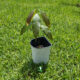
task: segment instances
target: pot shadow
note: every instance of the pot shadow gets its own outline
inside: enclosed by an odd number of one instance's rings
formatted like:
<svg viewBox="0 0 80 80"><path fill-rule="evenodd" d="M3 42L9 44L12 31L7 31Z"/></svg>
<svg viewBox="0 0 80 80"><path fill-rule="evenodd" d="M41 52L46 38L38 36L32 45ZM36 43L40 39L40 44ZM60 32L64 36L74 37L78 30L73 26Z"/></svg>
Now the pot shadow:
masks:
<svg viewBox="0 0 80 80"><path fill-rule="evenodd" d="M21 67L21 72L22 76L24 79L28 76L35 79L39 76L40 73L45 73L47 66L47 64L42 64L44 63L38 64L34 64L32 60L29 61L24 63L22 69ZM40 72L40 67L42 67L42 70Z"/></svg>

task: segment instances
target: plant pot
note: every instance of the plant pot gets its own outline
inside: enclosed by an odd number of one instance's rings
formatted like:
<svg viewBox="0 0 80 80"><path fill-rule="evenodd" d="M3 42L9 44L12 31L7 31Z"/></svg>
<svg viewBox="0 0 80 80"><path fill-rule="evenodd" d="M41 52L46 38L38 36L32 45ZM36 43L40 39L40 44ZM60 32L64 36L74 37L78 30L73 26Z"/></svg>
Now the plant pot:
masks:
<svg viewBox="0 0 80 80"><path fill-rule="evenodd" d="M42 63L46 64L48 62L50 53L50 49L51 45L49 41L44 37L40 37L38 38L36 39L38 40L33 39L32 41L31 39L30 45L31 43L32 54L32 58L34 63L39 64L37 63ZM38 46L42 45L41 46L41 47Z"/></svg>

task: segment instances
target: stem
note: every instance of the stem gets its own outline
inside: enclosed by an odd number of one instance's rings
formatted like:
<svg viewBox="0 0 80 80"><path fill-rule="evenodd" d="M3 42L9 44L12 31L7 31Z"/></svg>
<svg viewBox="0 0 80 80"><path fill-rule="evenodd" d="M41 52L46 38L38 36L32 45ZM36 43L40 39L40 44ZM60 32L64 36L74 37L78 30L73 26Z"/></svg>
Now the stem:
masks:
<svg viewBox="0 0 80 80"><path fill-rule="evenodd" d="M37 42L37 38L36 37L35 42Z"/></svg>

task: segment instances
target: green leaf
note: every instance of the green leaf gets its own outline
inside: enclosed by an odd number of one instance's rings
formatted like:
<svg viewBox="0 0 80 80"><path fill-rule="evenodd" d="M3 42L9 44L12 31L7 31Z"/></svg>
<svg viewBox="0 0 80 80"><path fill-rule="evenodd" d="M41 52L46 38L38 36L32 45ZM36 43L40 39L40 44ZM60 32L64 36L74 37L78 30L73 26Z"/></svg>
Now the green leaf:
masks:
<svg viewBox="0 0 80 80"><path fill-rule="evenodd" d="M53 38L50 30L47 30L45 33L48 38L52 40L53 40Z"/></svg>
<svg viewBox="0 0 80 80"><path fill-rule="evenodd" d="M41 12L41 16L46 25L46 26L50 27L50 21L46 14L47 13Z"/></svg>
<svg viewBox="0 0 80 80"><path fill-rule="evenodd" d="M21 36L25 31L26 33L27 28L27 27L28 26L24 25L21 30L21 34L20 32Z"/></svg>
<svg viewBox="0 0 80 80"><path fill-rule="evenodd" d="M40 27L43 31L48 29L48 27L44 25L40 25Z"/></svg>
<svg viewBox="0 0 80 80"><path fill-rule="evenodd" d="M37 13L33 16L32 21L33 22L41 22L40 17Z"/></svg>
<svg viewBox="0 0 80 80"><path fill-rule="evenodd" d="M53 38L51 32L48 28L47 26L41 25L40 27L47 37L52 40Z"/></svg>
<svg viewBox="0 0 80 80"><path fill-rule="evenodd" d="M26 23L27 27L29 25L33 17L36 13L36 10L33 10L29 15L27 18Z"/></svg>

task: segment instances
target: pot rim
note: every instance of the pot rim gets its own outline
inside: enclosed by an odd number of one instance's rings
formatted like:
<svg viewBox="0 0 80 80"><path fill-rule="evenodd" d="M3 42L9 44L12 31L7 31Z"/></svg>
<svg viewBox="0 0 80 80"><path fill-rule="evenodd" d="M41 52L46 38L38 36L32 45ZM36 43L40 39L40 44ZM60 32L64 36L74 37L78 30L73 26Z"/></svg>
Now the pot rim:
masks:
<svg viewBox="0 0 80 80"><path fill-rule="evenodd" d="M37 39L44 38L49 45L49 46L44 47L40 48L38 48L32 45L32 41L36 39L34 39L33 38L30 42L31 47L38 49L42 49L47 48L52 46L52 44L44 37L38 37Z"/></svg>

